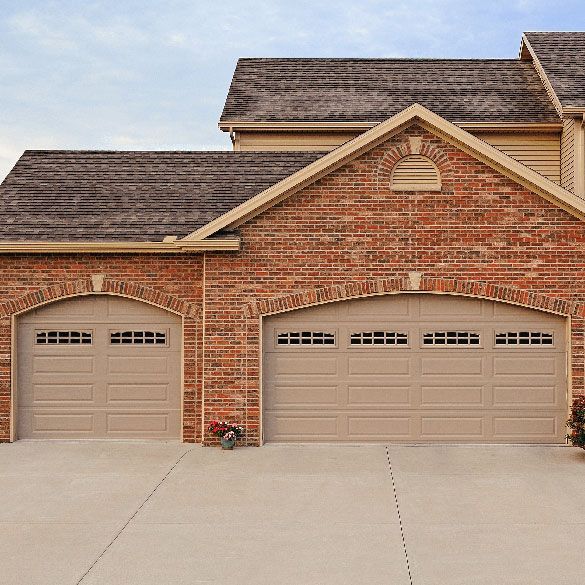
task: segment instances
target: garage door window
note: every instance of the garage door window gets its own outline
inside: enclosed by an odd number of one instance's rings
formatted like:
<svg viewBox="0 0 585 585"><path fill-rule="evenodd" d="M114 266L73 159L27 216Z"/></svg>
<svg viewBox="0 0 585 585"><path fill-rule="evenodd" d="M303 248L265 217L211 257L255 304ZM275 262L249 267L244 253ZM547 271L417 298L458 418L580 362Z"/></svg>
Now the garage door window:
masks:
<svg viewBox="0 0 585 585"><path fill-rule="evenodd" d="M363 331L350 334L350 345L353 346L380 345L392 346L397 345L408 345L408 334L406 333L391 331Z"/></svg>
<svg viewBox="0 0 585 585"><path fill-rule="evenodd" d="M554 346L554 338L552 332L528 331L514 331L512 332L497 332L495 335L495 345L498 346Z"/></svg>
<svg viewBox="0 0 585 585"><path fill-rule="evenodd" d="M113 344L138 345L167 345L167 331L129 330L127 331L110 331L110 343Z"/></svg>
<svg viewBox="0 0 585 585"><path fill-rule="evenodd" d="M93 332L90 330L35 330L35 345L81 345L92 345Z"/></svg>
<svg viewBox="0 0 585 585"><path fill-rule="evenodd" d="M423 334L423 346L480 346L480 334L475 332L461 331L435 331L433 332L427 332Z"/></svg>
<svg viewBox="0 0 585 585"><path fill-rule="evenodd" d="M335 333L320 331L286 331L277 334L276 342L278 346L324 346L322 345L334 346L336 342L336 338Z"/></svg>

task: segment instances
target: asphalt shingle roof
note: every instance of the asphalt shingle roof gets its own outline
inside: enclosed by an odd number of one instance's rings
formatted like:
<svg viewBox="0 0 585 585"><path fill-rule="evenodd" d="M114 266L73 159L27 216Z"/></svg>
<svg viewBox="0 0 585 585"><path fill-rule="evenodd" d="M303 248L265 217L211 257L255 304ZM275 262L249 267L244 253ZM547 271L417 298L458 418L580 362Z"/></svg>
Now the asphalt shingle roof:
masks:
<svg viewBox="0 0 585 585"><path fill-rule="evenodd" d="M529 32L524 34L536 54L562 106L568 106L585 107L585 32Z"/></svg>
<svg viewBox="0 0 585 585"><path fill-rule="evenodd" d="M221 118L222 122L234 121L381 122L416 102L453 122L558 122L559 118L532 63L518 60L369 59L296 59L246 58L238 61Z"/></svg>
<svg viewBox="0 0 585 585"><path fill-rule="evenodd" d="M183 237L317 159L324 153L314 152L187 152L35 151L26 151L0 186L0 240L29 241L160 241L167 235Z"/></svg>

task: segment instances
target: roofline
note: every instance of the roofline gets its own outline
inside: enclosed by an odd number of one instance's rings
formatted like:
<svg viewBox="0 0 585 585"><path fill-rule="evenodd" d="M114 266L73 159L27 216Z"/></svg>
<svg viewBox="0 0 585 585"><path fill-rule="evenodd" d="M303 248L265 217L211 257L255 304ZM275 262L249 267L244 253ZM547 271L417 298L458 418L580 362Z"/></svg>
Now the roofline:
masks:
<svg viewBox="0 0 585 585"><path fill-rule="evenodd" d="M582 114L585 118L585 106L565 106L563 109L563 114L564 114L570 117L580 117Z"/></svg>
<svg viewBox="0 0 585 585"><path fill-rule="evenodd" d="M218 125L219 129L225 132L232 132L240 130L274 131L283 130L296 130L309 131L313 130L326 131L361 130L365 131L379 124L379 122L357 121L346 122L324 121L306 121L302 122L286 121L269 122L265 121L220 121ZM452 122L457 126L470 130L500 130L537 132L558 131L562 130L563 124L558 122Z"/></svg>
<svg viewBox="0 0 585 585"><path fill-rule="evenodd" d="M397 114L323 156L307 166L284 179L185 237L182 241L193 241L203 239L227 227L235 227L263 211L375 146L414 122L418 122L442 138L512 179L579 218L585 220L585 200L570 192L463 129L448 121L419 104L413 104Z"/></svg>
<svg viewBox="0 0 585 585"><path fill-rule="evenodd" d="M526 60L529 55L540 78L544 86L546 91L551 99L555 108L561 117L563 116L563 107L536 53L531 46L527 38L525 33L523 33L519 52L520 59Z"/></svg>
<svg viewBox="0 0 585 585"><path fill-rule="evenodd" d="M114 241L96 242L83 241L75 242L68 242L58 241L54 242L38 241L0 241L0 254L20 254L31 253L35 254L58 253L86 253L107 254L130 253L193 253L207 251L238 251L240 247L240 238L226 238L225 239L209 240L202 239L194 240L173 240L161 242L118 242Z"/></svg>

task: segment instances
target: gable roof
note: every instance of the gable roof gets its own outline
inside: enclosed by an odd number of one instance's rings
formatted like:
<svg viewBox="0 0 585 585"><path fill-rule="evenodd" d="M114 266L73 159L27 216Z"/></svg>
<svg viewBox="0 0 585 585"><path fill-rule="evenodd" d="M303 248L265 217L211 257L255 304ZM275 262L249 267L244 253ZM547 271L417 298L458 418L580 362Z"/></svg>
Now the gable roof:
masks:
<svg viewBox="0 0 585 585"><path fill-rule="evenodd" d="M127 152L105 151L34 151L26 151L0 186L0 241L85 242L125 241L140 242L160 242L167 236L183 237L312 162L322 154L317 152Z"/></svg>
<svg viewBox="0 0 585 585"><path fill-rule="evenodd" d="M523 37L523 48L526 47L533 58L539 63L563 109L568 107L581 108L585 109L585 32L526 32Z"/></svg>
<svg viewBox="0 0 585 585"><path fill-rule="evenodd" d="M412 124L417 123L486 164L581 219L585 219L585 200L570 192L492 146L418 104L414 104L396 115L318 159L303 169L286 178L184 238L184 240L201 240L212 235L220 230L234 228L282 200L372 148Z"/></svg>
<svg viewBox="0 0 585 585"><path fill-rule="evenodd" d="M504 60L402 59L329 59L325 58L295 59L246 58L238 60L220 121L220 127L224 129L237 122L345 122L380 123L414 103L420 103L451 122L497 122L558 123L559 118L532 63L513 59Z"/></svg>

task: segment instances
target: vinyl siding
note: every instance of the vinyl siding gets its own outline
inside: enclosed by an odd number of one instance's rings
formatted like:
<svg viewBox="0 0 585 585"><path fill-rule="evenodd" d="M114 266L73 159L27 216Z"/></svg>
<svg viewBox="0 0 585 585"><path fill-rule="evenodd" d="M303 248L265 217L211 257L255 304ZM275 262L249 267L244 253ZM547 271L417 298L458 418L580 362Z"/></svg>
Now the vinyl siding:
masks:
<svg viewBox="0 0 585 585"><path fill-rule="evenodd" d="M489 133L484 132L475 134L481 139L499 149L520 162L551 180L557 183L561 183L561 153L560 134L554 133L536 133L532 134L508 133Z"/></svg>
<svg viewBox="0 0 585 585"><path fill-rule="evenodd" d="M569 118L564 121L561 142L561 186L569 190L574 192L575 184L575 163L574 159L575 153L575 119Z"/></svg>
<svg viewBox="0 0 585 585"><path fill-rule="evenodd" d="M561 181L560 133L500 133L482 132L475 135L558 184ZM297 132L293 131L285 132L240 132L236 133L234 149L244 151L329 151L359 135L358 131L348 132Z"/></svg>
<svg viewBox="0 0 585 585"><path fill-rule="evenodd" d="M329 151L359 135L359 131L353 132L237 132L235 150L248 151Z"/></svg>

